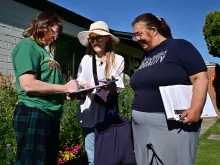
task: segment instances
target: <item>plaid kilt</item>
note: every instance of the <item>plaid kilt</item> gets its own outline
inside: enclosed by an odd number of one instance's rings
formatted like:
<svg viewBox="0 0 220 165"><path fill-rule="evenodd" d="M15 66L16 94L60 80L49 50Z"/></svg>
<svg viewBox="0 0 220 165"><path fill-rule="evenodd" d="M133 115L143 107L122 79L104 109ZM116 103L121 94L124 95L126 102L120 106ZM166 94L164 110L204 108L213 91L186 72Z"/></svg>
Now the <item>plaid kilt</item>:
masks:
<svg viewBox="0 0 220 165"><path fill-rule="evenodd" d="M18 103L15 110L13 120L13 125L17 142L17 151L16 156L15 165L57 165L57 157L59 146L59 140L60 122L58 119L54 118L43 111L37 108L31 108L22 103Z"/></svg>

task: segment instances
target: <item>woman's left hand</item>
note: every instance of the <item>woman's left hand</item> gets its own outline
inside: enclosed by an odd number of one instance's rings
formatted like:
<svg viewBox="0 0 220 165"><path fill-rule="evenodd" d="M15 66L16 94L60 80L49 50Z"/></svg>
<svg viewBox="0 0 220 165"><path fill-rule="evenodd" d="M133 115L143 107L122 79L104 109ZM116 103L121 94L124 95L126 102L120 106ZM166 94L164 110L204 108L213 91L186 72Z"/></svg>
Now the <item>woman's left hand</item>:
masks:
<svg viewBox="0 0 220 165"><path fill-rule="evenodd" d="M201 112L201 111L197 109L190 108L186 110L181 114L181 118L185 118L186 119L182 122L185 124L190 125L194 123L199 121L200 120Z"/></svg>
<svg viewBox="0 0 220 165"><path fill-rule="evenodd" d="M190 80L193 85L193 94L191 104L191 108L188 109L184 111L181 115L182 118L186 118L185 119L183 123L189 125L193 124L194 123L199 121L201 116L205 101L207 93L208 83L207 73L205 71L196 74L189 77Z"/></svg>
<svg viewBox="0 0 220 165"><path fill-rule="evenodd" d="M76 95L73 93L66 93L66 99L68 100L72 100L76 98Z"/></svg>

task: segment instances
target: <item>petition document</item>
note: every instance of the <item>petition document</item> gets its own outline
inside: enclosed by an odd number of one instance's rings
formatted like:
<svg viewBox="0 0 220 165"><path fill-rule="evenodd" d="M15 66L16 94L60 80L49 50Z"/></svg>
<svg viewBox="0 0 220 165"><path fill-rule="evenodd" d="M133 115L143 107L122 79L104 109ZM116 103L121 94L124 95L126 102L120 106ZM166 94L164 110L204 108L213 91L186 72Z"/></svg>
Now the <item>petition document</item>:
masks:
<svg viewBox="0 0 220 165"><path fill-rule="evenodd" d="M193 86L191 85L175 85L171 86L167 86L159 87L159 88L164 106L167 118L168 119L173 119L178 120L179 118L179 114L183 113L182 112L190 107L193 91L192 92ZM206 101L203 110L203 114L202 112L201 118L208 117L216 117L217 115L215 109L213 105L210 97L208 93L207 94Z"/></svg>

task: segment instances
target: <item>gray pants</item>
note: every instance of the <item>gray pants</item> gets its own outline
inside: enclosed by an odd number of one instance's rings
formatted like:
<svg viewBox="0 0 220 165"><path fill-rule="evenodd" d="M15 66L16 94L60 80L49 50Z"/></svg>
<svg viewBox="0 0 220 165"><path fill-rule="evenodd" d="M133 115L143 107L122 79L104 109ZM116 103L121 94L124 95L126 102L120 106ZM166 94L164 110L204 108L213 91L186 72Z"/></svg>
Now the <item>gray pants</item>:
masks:
<svg viewBox="0 0 220 165"><path fill-rule="evenodd" d="M201 124L202 120L190 126L188 126L178 122L170 120L166 120L166 117L164 113L147 113L133 110L132 113L133 122L132 125L133 127L134 143L137 165L193 165L195 160L196 150L198 143L199 136Z"/></svg>

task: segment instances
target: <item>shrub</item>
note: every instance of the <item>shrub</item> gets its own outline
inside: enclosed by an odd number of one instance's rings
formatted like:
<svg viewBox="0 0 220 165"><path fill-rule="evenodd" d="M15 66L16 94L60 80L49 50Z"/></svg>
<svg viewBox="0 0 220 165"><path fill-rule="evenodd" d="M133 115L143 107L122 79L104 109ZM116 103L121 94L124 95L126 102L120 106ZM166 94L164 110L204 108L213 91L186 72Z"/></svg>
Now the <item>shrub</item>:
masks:
<svg viewBox="0 0 220 165"><path fill-rule="evenodd" d="M128 76L126 74L124 79L125 89L120 93L119 98L119 104L120 116L122 117L126 117L130 118L131 116L131 106L133 101L134 95L134 93L129 84L129 80L130 81Z"/></svg>
<svg viewBox="0 0 220 165"><path fill-rule="evenodd" d="M63 108L64 111L63 114L61 121L60 130L60 147L63 148L63 146L69 145L73 145L80 144L82 147L83 142L83 138L81 130L81 127L77 124L76 120L76 116L77 106L78 102L75 100L73 101L65 101Z"/></svg>
<svg viewBox="0 0 220 165"><path fill-rule="evenodd" d="M13 112L14 111L17 98L17 94L15 88L15 86L12 80L12 76L10 75L5 75L0 72L0 121L0 164L6 165L11 164L13 164L15 158L16 150L16 140L14 135L14 131L12 126L12 122Z"/></svg>
<svg viewBox="0 0 220 165"><path fill-rule="evenodd" d="M68 146L80 144L78 145L82 146L83 144L83 137L81 129L81 127L77 124L76 119L76 114L77 110L78 102L77 100L69 101L65 100L63 108L63 115L61 119L60 132L60 146L61 150L64 146L68 145ZM68 75L63 75L64 84L71 79L72 79L70 72L68 72Z"/></svg>

